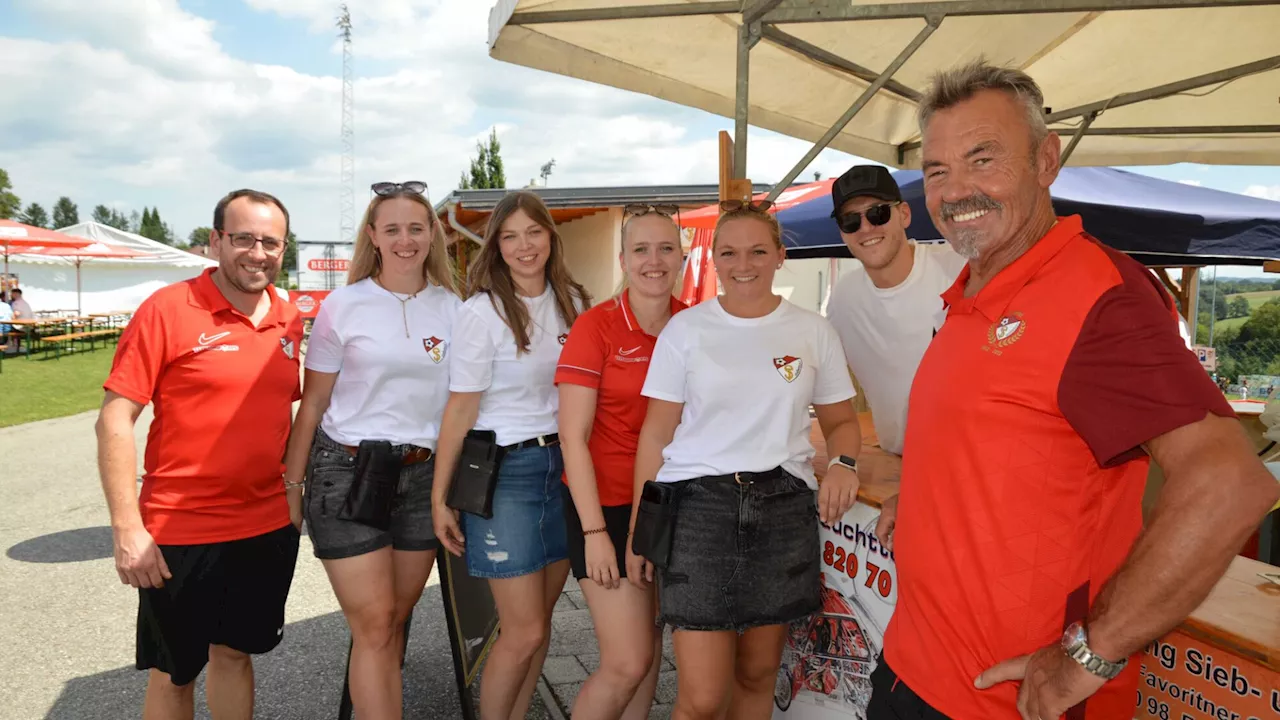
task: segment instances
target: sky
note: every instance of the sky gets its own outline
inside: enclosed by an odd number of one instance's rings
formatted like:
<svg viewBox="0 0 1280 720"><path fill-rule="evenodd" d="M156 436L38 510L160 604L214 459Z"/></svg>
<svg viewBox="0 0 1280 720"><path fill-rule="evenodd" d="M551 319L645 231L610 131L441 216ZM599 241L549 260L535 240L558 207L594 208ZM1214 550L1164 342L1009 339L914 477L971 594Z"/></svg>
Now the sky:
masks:
<svg viewBox="0 0 1280 720"><path fill-rule="evenodd" d="M48 211L62 194L77 202L84 221L98 203L125 211L155 206L179 238L211 222L213 204L230 189L252 187L277 194L290 209L295 232L301 240L329 241L338 237L342 50L335 26L337 0L7 0L0 3L0 160L23 203L40 202ZM384 180L425 180L435 201L453 191L479 140L497 128L509 187L528 185L548 160L557 161L549 184L564 187L718 182L716 132L732 129L732 120L641 95L504 63L487 56L487 19L494 0L357 0L350 2L353 22L357 222L371 183ZM1180 165L1128 169L1162 178L1280 200L1280 168ZM780 179L811 144L752 127L749 136L748 178L767 183ZM861 159L828 149L800 177L837 175ZM1221 276L1262 276L1256 269L1222 269Z"/></svg>

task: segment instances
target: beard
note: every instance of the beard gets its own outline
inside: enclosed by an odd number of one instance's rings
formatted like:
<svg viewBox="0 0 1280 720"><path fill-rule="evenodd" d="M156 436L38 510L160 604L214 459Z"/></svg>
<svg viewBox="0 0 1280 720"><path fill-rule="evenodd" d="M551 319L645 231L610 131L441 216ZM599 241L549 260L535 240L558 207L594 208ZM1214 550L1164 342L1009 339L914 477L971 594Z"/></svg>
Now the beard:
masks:
<svg viewBox="0 0 1280 720"><path fill-rule="evenodd" d="M986 234L978 230L967 229L956 231L953 237L947 239L955 252L967 260L976 260L981 254L981 249L985 244Z"/></svg>
<svg viewBox="0 0 1280 720"><path fill-rule="evenodd" d="M257 278L242 270L237 261L233 260L220 268L222 273L229 285L239 292L247 294L257 294L265 290L279 273L279 264L267 262L262 279Z"/></svg>

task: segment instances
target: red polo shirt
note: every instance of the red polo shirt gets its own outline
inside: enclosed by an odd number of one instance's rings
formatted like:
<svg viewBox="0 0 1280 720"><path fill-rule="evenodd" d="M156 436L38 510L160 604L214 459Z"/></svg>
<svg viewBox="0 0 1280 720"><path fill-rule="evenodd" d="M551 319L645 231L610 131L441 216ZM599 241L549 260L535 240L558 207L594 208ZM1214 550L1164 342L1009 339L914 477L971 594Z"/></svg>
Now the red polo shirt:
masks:
<svg viewBox="0 0 1280 720"><path fill-rule="evenodd" d="M640 395L656 340L639 326L629 305L628 292L623 291L617 299L601 303L578 317L561 352L554 382L580 385L597 390L597 405L588 446L593 461L601 504L605 507L631 505L633 497L634 464L639 435L649 401ZM673 315L687 307L673 296L670 309Z"/></svg>
<svg viewBox="0 0 1280 720"><path fill-rule="evenodd" d="M964 297L968 266L943 296L948 316L920 363L910 396L895 544L900 597L885 637L885 658L902 680L932 706L955 720L1017 719L1015 682L984 691L975 690L972 680L990 666L1059 641L1066 625L1085 618L1096 595L1126 557L1142 527L1141 504L1150 462L1142 443L1211 414L1233 417L1231 408L1169 321L1171 299L1141 265L1084 233L1079 216L1065 217L1043 238L972 297ZM1066 718L1132 718L1139 666L1132 662L1123 673Z"/></svg>
<svg viewBox="0 0 1280 720"><path fill-rule="evenodd" d="M148 433L140 505L145 526L159 544L178 545L214 543L250 537L279 529L290 522L282 480L283 460L292 419L292 402L300 398L299 361L302 326L298 311L268 287L272 307L256 329L245 315L234 309L213 282L211 268L198 277L160 289L142 303L122 335L105 388L141 404L154 403L154 418Z"/></svg>

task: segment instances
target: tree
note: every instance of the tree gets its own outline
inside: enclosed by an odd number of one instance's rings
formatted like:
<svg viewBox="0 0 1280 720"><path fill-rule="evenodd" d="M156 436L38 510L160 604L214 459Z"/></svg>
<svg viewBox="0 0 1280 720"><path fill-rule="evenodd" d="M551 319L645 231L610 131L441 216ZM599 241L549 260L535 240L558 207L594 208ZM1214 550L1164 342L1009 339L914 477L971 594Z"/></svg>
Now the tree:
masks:
<svg viewBox="0 0 1280 720"><path fill-rule="evenodd" d="M289 270L296 269L297 261L297 238L291 229L287 236L286 247L282 258L280 271L275 284L280 287L289 288Z"/></svg>
<svg viewBox="0 0 1280 720"><path fill-rule="evenodd" d="M556 163L553 157L549 162L541 166L540 173L544 186L547 185L549 177L552 173Z"/></svg>
<svg viewBox="0 0 1280 720"><path fill-rule="evenodd" d="M78 206L68 197L64 196L59 198L53 209L53 228L65 228L79 223L78 212Z"/></svg>
<svg viewBox="0 0 1280 720"><path fill-rule="evenodd" d="M130 213L127 226L126 231L138 234L141 228L141 219L137 211L135 210Z"/></svg>
<svg viewBox="0 0 1280 720"><path fill-rule="evenodd" d="M209 243L210 234L212 231L212 227L202 226L190 231L188 238L188 244L193 247L202 246L207 246Z"/></svg>
<svg viewBox="0 0 1280 720"><path fill-rule="evenodd" d="M131 221L122 213L112 208L111 213L111 219L107 224L114 228L122 231L129 232L131 227Z"/></svg>
<svg viewBox="0 0 1280 720"><path fill-rule="evenodd" d="M494 127L491 131L487 145L478 141L476 145L477 156L471 160L469 176L464 172L460 179L460 189L504 189L506 185L504 166L500 154L501 147Z"/></svg>
<svg viewBox="0 0 1280 720"><path fill-rule="evenodd" d="M12 192L12 188L8 174L4 169L0 169L0 219L12 219L17 216L21 209L21 203L19 197Z"/></svg>
<svg viewBox="0 0 1280 720"><path fill-rule="evenodd" d="M22 214L18 217L18 222L34 227L47 228L49 225L49 218L46 210L39 204L34 202L29 204Z"/></svg>
<svg viewBox="0 0 1280 720"><path fill-rule="evenodd" d="M1246 317L1250 315L1250 308L1248 300L1244 296L1237 295L1229 300L1228 317Z"/></svg>
<svg viewBox="0 0 1280 720"><path fill-rule="evenodd" d="M111 210L104 205L101 204L94 207L92 214L92 221L105 225L110 225L112 219Z"/></svg>
<svg viewBox="0 0 1280 720"><path fill-rule="evenodd" d="M169 226L161 220L157 209L149 209L145 207L137 234L161 243L172 246L176 244L174 236Z"/></svg>

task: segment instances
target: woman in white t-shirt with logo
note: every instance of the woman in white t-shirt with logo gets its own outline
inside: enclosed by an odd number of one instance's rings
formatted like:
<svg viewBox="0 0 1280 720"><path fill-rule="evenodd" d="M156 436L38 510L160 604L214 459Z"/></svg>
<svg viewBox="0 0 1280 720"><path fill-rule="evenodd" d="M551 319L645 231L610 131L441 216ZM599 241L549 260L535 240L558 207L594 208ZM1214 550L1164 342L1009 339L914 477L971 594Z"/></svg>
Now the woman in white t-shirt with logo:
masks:
<svg viewBox="0 0 1280 720"><path fill-rule="evenodd" d="M457 319L451 368L450 395L442 425L433 499L436 533L447 550L465 558L470 576L488 578L502 630L488 656L481 685L481 718L524 717L548 648L551 614L569 571L564 509L560 489L563 464L558 438L558 393L553 381L561 349L577 316L590 305L589 294L569 276L561 240L549 211L536 194L521 190L507 195L494 207L487 224L484 244L469 276L469 297ZM488 519L470 512L462 516L446 504L465 436L473 430L490 435L502 454Z"/></svg>
<svg viewBox="0 0 1280 720"><path fill-rule="evenodd" d="M658 574L660 621L673 626L679 681L674 718L768 718L787 625L820 610L820 557L817 519L833 523L854 504L858 487L855 459L861 444L852 386L838 336L825 318L794 305L772 292L772 282L785 257L779 224L765 206L729 200L716 227L712 253L724 294L673 316L658 338L642 394L651 399L639 441L636 462L636 508L646 481L653 480L672 491L675 517L670 553ZM813 405L833 461L819 489L811 463L809 406ZM654 579L654 566L628 548L628 580L640 583Z"/></svg>
<svg viewBox="0 0 1280 720"><path fill-rule="evenodd" d="M431 516L431 490L436 442L448 393L450 370L448 359L455 318L460 309L442 226L425 195L425 183L377 183L356 240L347 285L327 295L316 318L305 356L305 386L286 455L286 488L306 486L302 507L317 558L321 559L353 635L349 673L351 697L358 718L400 717L402 701L400 658L404 642L403 627L430 574L438 546ZM359 522L343 512L357 478L361 444L390 442L386 466L400 466L388 521Z"/></svg>

